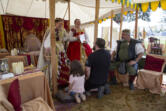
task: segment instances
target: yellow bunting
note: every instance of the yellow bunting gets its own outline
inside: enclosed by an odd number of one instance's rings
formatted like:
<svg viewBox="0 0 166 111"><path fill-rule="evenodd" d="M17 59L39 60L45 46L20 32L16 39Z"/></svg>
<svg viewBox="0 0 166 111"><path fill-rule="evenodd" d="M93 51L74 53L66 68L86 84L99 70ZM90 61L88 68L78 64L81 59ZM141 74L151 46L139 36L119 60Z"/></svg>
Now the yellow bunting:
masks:
<svg viewBox="0 0 166 111"><path fill-rule="evenodd" d="M127 15L128 12L127 11L122 14Z"/></svg>
<svg viewBox="0 0 166 111"><path fill-rule="evenodd" d="M130 3L129 4L129 0L127 0L127 5L125 6L129 7Z"/></svg>
<svg viewBox="0 0 166 111"><path fill-rule="evenodd" d="M130 11L131 14L133 14L133 11Z"/></svg>
<svg viewBox="0 0 166 111"><path fill-rule="evenodd" d="M108 19L111 19L111 16L109 16Z"/></svg>
<svg viewBox="0 0 166 111"><path fill-rule="evenodd" d="M124 6L125 4L125 0L123 0L122 3Z"/></svg>
<svg viewBox="0 0 166 111"><path fill-rule="evenodd" d="M141 6L143 12L146 12L148 10L149 4L150 3L143 3Z"/></svg>
<svg viewBox="0 0 166 111"><path fill-rule="evenodd" d="M154 11L158 8L159 2L160 1L155 1L157 2L151 2L151 10Z"/></svg>
<svg viewBox="0 0 166 111"><path fill-rule="evenodd" d="M122 0L118 0L119 5L121 1Z"/></svg>
<svg viewBox="0 0 166 111"><path fill-rule="evenodd" d="M108 19L104 18L103 21L106 21Z"/></svg>
<svg viewBox="0 0 166 111"><path fill-rule="evenodd" d="M99 20L100 25L102 22L102 20Z"/></svg>
<svg viewBox="0 0 166 111"><path fill-rule="evenodd" d="M113 19L115 16L115 14L113 14Z"/></svg>
<svg viewBox="0 0 166 111"><path fill-rule="evenodd" d="M112 3L116 2L114 1L116 0L112 0Z"/></svg>
<svg viewBox="0 0 166 111"><path fill-rule="evenodd" d="M134 4L132 2L131 4L131 9L135 8L134 7Z"/></svg>
<svg viewBox="0 0 166 111"><path fill-rule="evenodd" d="M166 0L161 0L161 6L163 10L166 10Z"/></svg>
<svg viewBox="0 0 166 111"><path fill-rule="evenodd" d="M137 4L135 4L135 9L134 7L135 11L137 8Z"/></svg>

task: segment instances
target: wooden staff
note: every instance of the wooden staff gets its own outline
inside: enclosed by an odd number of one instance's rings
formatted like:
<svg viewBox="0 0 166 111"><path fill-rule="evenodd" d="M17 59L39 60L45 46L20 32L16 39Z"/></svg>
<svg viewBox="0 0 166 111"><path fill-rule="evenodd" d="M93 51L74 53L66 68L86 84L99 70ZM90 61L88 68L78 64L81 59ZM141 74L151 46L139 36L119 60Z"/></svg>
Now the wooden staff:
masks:
<svg viewBox="0 0 166 111"><path fill-rule="evenodd" d="M124 4L123 6L122 4L121 12L120 25L119 40L121 39L122 29L123 17Z"/></svg>
<svg viewBox="0 0 166 111"><path fill-rule="evenodd" d="M68 15L69 25L68 23L69 27L69 31L70 29L70 0L68 0Z"/></svg>
<svg viewBox="0 0 166 111"><path fill-rule="evenodd" d="M138 23L138 8L136 8L136 13L135 26L135 39L137 39L137 35Z"/></svg>
<svg viewBox="0 0 166 111"><path fill-rule="evenodd" d="M112 37L113 33L112 35L113 29L113 13L114 13L112 9L111 14L111 20L110 33L110 50L112 47Z"/></svg>
<svg viewBox="0 0 166 111"><path fill-rule="evenodd" d="M98 34L98 22L99 12L100 0L96 0L95 14L95 21L94 34L94 43L96 41Z"/></svg>
<svg viewBox="0 0 166 111"><path fill-rule="evenodd" d="M57 61L56 59L56 55L55 51L56 53L56 49L55 45L56 47L55 32L55 0L49 0L49 4L50 18L50 26L51 40L50 38L51 42L50 40L51 44L51 58L52 72L52 80L53 90L53 94L54 96L57 91L57 78L56 80L57 76L57 73L58 67L57 67L58 65L56 61Z"/></svg>

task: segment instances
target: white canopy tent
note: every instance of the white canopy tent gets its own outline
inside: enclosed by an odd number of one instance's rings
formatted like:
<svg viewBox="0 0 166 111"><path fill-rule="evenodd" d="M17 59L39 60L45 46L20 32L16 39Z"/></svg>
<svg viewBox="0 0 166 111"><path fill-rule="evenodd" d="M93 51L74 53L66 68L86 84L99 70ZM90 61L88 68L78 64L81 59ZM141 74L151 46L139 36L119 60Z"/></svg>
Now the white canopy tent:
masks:
<svg viewBox="0 0 166 111"><path fill-rule="evenodd" d="M52 77L53 87L53 91L54 95L57 88L56 83L56 77L57 63L55 63L56 56L55 53L56 51L55 46L56 42L52 42L55 41L54 24L54 18L55 18L58 17L66 19L69 19L68 14L68 0L55 0L58 1L62 1L56 3L56 6L54 6L54 0L0 0L0 14L7 14L23 16L31 17L48 18L50 17L51 27L51 47L52 45L51 51L52 53L51 58L52 62L51 60L52 67L56 66L56 68L52 68L52 72L53 76ZM71 11L70 18L70 25L74 25L73 24L74 19L78 18L80 19L82 23L86 23L90 21L94 21L95 19L95 28L96 33L94 34L98 34L97 33L98 28L96 28L98 21L97 23L98 18L103 17L107 12L108 14L113 10L121 10L121 4L116 3L112 3L112 1L110 0L70 0L70 13ZM95 11L98 13L97 9L98 10L99 8L99 17L98 14L96 14L95 16ZM147 0L142 0L142 2L143 2L147 1ZM100 4L99 7L95 4ZM155 1L153 0L148 0L149 3L149 1ZM135 2L139 0L134 0ZM96 1L100 1L100 3L98 2ZM55 17L54 17L54 13L55 13ZM51 16L50 14L51 12Z"/></svg>
<svg viewBox="0 0 166 111"><path fill-rule="evenodd" d="M7 14L23 16L32 17L45 18L49 18L49 0L0 0L0 14ZM71 16L70 14L71 19L71 23L69 24L73 25L73 22L75 18L80 18L82 23L86 23L92 21L94 21L95 15L95 0L70 0L70 8ZM111 10L116 10L114 14L116 13L120 13L121 5L116 2L114 3L113 4L111 0L100 0L100 3L99 18L107 16L109 16ZM56 9L55 13L56 13L55 17L59 17L61 18L68 19L68 3L67 1L69 0L56 0ZM160 1L158 0L132 0L134 4L135 3L142 3L156 1Z"/></svg>
<svg viewBox="0 0 166 111"><path fill-rule="evenodd" d="M23 16L31 17L48 18L49 18L49 0L1 0L0 3L0 14L7 14ZM70 8L71 16L70 14L71 20L71 25L73 25L73 22L75 18L80 18L82 23L85 23L90 21L94 21L95 15L95 0L71 0L70 4ZM109 12L112 10L116 10L121 8L121 5L117 3L113 3L110 1L101 0L100 3L99 17L103 16L104 14ZM56 3L56 13L55 17L59 17L61 18L68 19L68 2L65 2L65 0L58 0L56 1L61 1Z"/></svg>

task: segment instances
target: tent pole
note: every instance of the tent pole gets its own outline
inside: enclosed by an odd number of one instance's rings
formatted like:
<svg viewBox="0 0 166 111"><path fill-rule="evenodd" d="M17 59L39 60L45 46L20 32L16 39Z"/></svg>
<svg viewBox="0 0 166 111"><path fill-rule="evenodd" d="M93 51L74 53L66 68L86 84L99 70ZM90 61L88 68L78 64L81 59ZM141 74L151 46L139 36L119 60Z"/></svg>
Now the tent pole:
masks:
<svg viewBox="0 0 166 111"><path fill-rule="evenodd" d="M70 29L70 17L71 19L70 15L70 11L71 13L70 8L70 0L68 0L68 14L69 26L69 31Z"/></svg>
<svg viewBox="0 0 166 111"><path fill-rule="evenodd" d="M114 13L112 9L111 14L111 19L109 20L111 20L110 33L110 50L112 47L112 37L113 33L112 35L113 29L113 13Z"/></svg>
<svg viewBox="0 0 166 111"><path fill-rule="evenodd" d="M52 72L52 80L53 90L53 94L54 96L57 91L57 78L56 80L57 76L57 64L56 60L57 62L56 57L56 52L55 54L56 50L56 46L55 48L56 44L55 35L55 29L54 31L55 27L55 0L49 0L49 4L50 18L50 25L51 39L50 38L51 42L50 40L51 44L51 58Z"/></svg>
<svg viewBox="0 0 166 111"><path fill-rule="evenodd" d="M144 40L146 36L146 32L144 27L143 29L143 40Z"/></svg>
<svg viewBox="0 0 166 111"><path fill-rule="evenodd" d="M95 21L94 34L94 43L96 41L98 34L98 22L99 12L100 0L96 0L95 14Z"/></svg>
<svg viewBox="0 0 166 111"><path fill-rule="evenodd" d="M137 35L138 23L138 8L136 8L136 13L135 26L135 39L137 39Z"/></svg>
<svg viewBox="0 0 166 111"><path fill-rule="evenodd" d="M123 4L121 10L120 25L119 37L119 41L121 39L122 29L123 18L124 6Z"/></svg>

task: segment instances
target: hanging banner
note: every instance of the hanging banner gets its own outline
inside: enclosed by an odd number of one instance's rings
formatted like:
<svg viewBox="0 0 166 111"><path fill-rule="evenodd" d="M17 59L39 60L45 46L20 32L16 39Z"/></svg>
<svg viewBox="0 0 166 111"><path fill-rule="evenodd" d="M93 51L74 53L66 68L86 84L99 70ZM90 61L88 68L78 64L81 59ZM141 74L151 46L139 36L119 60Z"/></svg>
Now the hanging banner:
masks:
<svg viewBox="0 0 166 111"><path fill-rule="evenodd" d="M133 14L133 11L130 11L131 14Z"/></svg>
<svg viewBox="0 0 166 111"><path fill-rule="evenodd" d="M142 4L141 5L142 11L145 12L147 11L149 7L149 3L144 3Z"/></svg>
<svg viewBox="0 0 166 111"><path fill-rule="evenodd" d="M5 42L4 33L2 20L2 16L0 14L0 48L7 48L5 46Z"/></svg>
<svg viewBox="0 0 166 111"><path fill-rule="evenodd" d="M114 1L116 0L112 0L112 3L116 2Z"/></svg>
<svg viewBox="0 0 166 111"><path fill-rule="evenodd" d="M154 11L158 8L159 4L159 1L155 1L157 2L151 2L151 10Z"/></svg>
<svg viewBox="0 0 166 111"><path fill-rule="evenodd" d="M130 4L129 0L127 0L127 4L126 7L129 7L130 5Z"/></svg>
<svg viewBox="0 0 166 111"><path fill-rule="evenodd" d="M160 1L162 9L165 10L166 10L166 0L161 0L161 3Z"/></svg>
<svg viewBox="0 0 166 111"><path fill-rule="evenodd" d="M121 0L118 0L119 5L121 2Z"/></svg>
<svg viewBox="0 0 166 111"><path fill-rule="evenodd" d="M100 25L102 22L102 20L99 20Z"/></svg>
<svg viewBox="0 0 166 111"><path fill-rule="evenodd" d="M128 11L127 11L123 13L125 16L127 15Z"/></svg>

